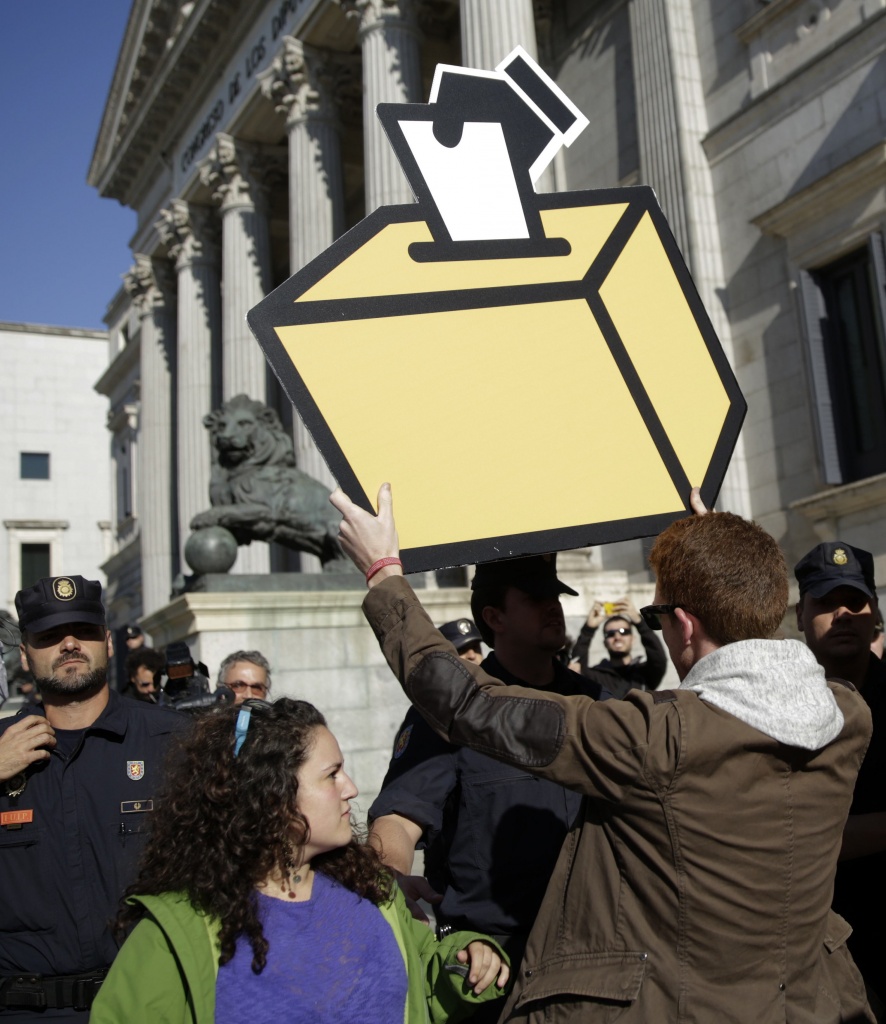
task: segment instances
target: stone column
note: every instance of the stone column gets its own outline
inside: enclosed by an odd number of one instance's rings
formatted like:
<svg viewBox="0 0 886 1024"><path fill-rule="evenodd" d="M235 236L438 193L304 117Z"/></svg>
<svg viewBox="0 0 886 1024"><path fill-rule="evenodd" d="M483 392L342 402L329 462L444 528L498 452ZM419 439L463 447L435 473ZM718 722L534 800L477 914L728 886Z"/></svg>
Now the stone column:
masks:
<svg viewBox="0 0 886 1024"><path fill-rule="evenodd" d="M217 133L215 145L200 166L201 181L212 189L213 200L220 203L222 219L222 380L224 400L242 393L264 403L268 402L268 368L266 358L246 323L246 315L270 289L270 236L266 196L261 180L267 168L267 161L257 148L238 141L224 133ZM240 547L233 573L268 573L270 569L270 550L265 542Z"/></svg>
<svg viewBox="0 0 886 1024"><path fill-rule="evenodd" d="M138 463L136 467L140 533L142 602L142 614L151 614L168 603L173 578L179 570L177 543L178 527L175 505L176 461L173 446L173 392L175 339L174 292L171 268L163 264L155 264L148 255L136 253L134 264L123 280L140 321L140 418Z"/></svg>
<svg viewBox="0 0 886 1024"><path fill-rule="evenodd" d="M629 6L637 114L641 181L653 186L730 362L735 366L729 321L719 296L725 292L725 273L711 171L702 143L709 126L700 69L692 4L692 0L633 0ZM739 438L717 506L749 518L750 502L743 438Z"/></svg>
<svg viewBox="0 0 886 1024"><path fill-rule="evenodd" d="M661 0L633 0L629 7L640 156L640 175L643 182L653 186L682 252L689 262L690 256L686 204L686 185L681 152L680 133L681 127L675 87L673 57L669 34L669 21L665 3Z"/></svg>
<svg viewBox="0 0 886 1024"><path fill-rule="evenodd" d="M218 133L215 145L200 166L200 178L212 191L213 199L220 204L222 219L222 383L224 400L243 393L256 400L267 402L267 361L245 321L246 313L261 300L270 288L270 240L266 196L260 181L268 163L256 148L235 140L225 133Z"/></svg>
<svg viewBox="0 0 886 1024"><path fill-rule="evenodd" d="M493 70L517 45L521 45L537 61L536 30L532 0L460 0L461 52L463 66L476 69Z"/></svg>
<svg viewBox="0 0 886 1024"><path fill-rule="evenodd" d="M493 70L518 44L534 59L538 61L538 48L533 0L460 0L461 52L463 66L476 69ZM534 187L537 193L555 192L555 175L552 167L547 167ZM559 188L565 188L565 182L559 182Z"/></svg>
<svg viewBox="0 0 886 1024"><path fill-rule="evenodd" d="M286 118L289 162L290 267L293 274L327 248L344 230L344 200L339 123L334 98L335 70L327 56L287 35L280 51L267 70L259 75L263 93Z"/></svg>
<svg viewBox="0 0 886 1024"><path fill-rule="evenodd" d="M364 96L364 153L366 209L367 214L384 205L412 202L414 198L405 176L376 116L376 106L383 102L421 102L420 39L416 16L416 0L337 0L344 9L360 19L359 37L362 49Z"/></svg>
<svg viewBox="0 0 886 1024"><path fill-rule="evenodd" d="M178 516L182 570L186 568L182 550L190 532L190 521L197 513L208 509L211 465L210 440L202 418L221 402L219 354L221 331L221 310L217 244L213 212L206 208L190 205L182 200L175 200L162 214L156 226L175 263L177 274L177 432Z"/></svg>
<svg viewBox="0 0 886 1024"><path fill-rule="evenodd" d="M260 77L263 92L275 105L276 110L286 116L289 162L290 267L293 274L322 252L342 233L344 226L344 203L339 124L333 95L335 72L326 57L292 37L284 37L282 50ZM300 469L334 489L337 484L304 425L297 416L293 424L296 459ZM319 568L319 560L302 555L303 569L309 560Z"/></svg>

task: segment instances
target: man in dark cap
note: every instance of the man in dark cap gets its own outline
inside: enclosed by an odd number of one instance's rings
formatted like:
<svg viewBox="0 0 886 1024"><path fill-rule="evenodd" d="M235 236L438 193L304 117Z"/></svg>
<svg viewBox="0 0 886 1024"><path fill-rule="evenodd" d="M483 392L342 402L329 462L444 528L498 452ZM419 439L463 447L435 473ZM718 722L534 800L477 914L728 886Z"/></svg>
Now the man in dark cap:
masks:
<svg viewBox="0 0 886 1024"><path fill-rule="evenodd" d="M186 724L176 713L125 699L108 687L107 668L113 649L101 599L102 585L75 575L46 578L15 595L22 637L20 651L22 667L32 672L43 697L43 707L28 706L13 718L0 722L0 901L3 938L0 944L0 1019L7 1021L87 1021L92 999L118 949L107 923L115 916L123 890L132 881L148 825L168 740Z"/></svg>
<svg viewBox="0 0 886 1024"><path fill-rule="evenodd" d="M838 540L817 545L794 568L801 593L796 608L798 626L804 633L808 645L829 677L847 680L857 687L871 710L873 729L871 741L858 775L835 882L834 907L854 928L848 944L868 987L870 1001L880 1020L886 1020L883 968L886 956L883 922L886 911L883 889L886 876L886 679L886 667L870 650L879 612L872 554Z"/></svg>
<svg viewBox="0 0 886 1024"><path fill-rule="evenodd" d="M483 660L482 645L482 637L474 621L468 618L462 618L442 624L439 628L440 633L454 646L460 658L475 664L481 664Z"/></svg>
<svg viewBox="0 0 886 1024"><path fill-rule="evenodd" d="M517 964L569 827L579 810L580 798L557 784L536 779L523 770L503 765L482 754L442 741L414 709L409 711L395 742L393 755L381 793L369 810L373 839L386 862L403 876L410 876L415 846L426 848L426 879L404 878L407 895L438 901L437 925L454 929L470 928L495 936ZM479 635L493 651L482 663L487 673L508 683L572 694L606 697L597 683L565 668L556 656L565 643L565 623L559 595L577 593L556 577L556 555L527 557L480 565L473 580L471 606ZM498 1011L492 1009L489 1019L496 1020Z"/></svg>
<svg viewBox="0 0 886 1024"><path fill-rule="evenodd" d="M137 625L133 624L129 624L124 627L124 635L126 647L130 651L139 650L145 646L145 637L141 628Z"/></svg>

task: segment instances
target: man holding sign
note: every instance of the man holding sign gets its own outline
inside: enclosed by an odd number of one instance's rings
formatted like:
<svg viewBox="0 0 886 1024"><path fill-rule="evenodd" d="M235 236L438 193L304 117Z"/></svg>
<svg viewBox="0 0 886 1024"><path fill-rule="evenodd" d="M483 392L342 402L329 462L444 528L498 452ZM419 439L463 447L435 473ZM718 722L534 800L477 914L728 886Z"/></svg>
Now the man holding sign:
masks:
<svg viewBox="0 0 886 1024"><path fill-rule="evenodd" d="M772 639L782 620L788 599L787 567L775 541L755 525L729 513L690 516L673 523L658 538L649 558L657 579L655 604L642 612L661 633L682 683L676 691L630 692L623 701L600 702L504 684L458 658L435 629L401 575L390 488L382 487L377 518L356 507L340 490L331 499L343 515L341 544L369 581L364 611L407 695L439 736L573 789L586 797L581 815L565 841L502 1020L541 1020L630 1021L872 1020L860 978L844 945L848 927L830 909L834 872L855 778L870 736L870 714L852 687L829 682L808 649L798 642Z"/></svg>

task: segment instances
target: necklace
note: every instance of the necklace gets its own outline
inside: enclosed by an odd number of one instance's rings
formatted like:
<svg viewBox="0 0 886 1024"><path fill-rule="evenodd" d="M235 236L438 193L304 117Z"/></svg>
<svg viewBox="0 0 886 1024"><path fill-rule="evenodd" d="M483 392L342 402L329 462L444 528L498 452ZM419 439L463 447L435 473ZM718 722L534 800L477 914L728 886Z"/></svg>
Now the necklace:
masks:
<svg viewBox="0 0 886 1024"><path fill-rule="evenodd" d="M289 884L285 885L281 885L281 891L287 894L288 898L292 900L296 899L296 893L293 891L294 887L301 883L302 879L302 874L297 874L290 877Z"/></svg>

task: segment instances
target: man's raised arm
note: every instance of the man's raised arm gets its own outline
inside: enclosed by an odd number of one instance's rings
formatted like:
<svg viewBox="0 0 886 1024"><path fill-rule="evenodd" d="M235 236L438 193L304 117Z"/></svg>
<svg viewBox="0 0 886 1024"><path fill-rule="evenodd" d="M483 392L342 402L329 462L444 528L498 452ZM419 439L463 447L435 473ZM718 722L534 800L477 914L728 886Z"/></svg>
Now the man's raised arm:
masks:
<svg viewBox="0 0 886 1024"><path fill-rule="evenodd" d="M339 488L330 498L343 517L340 536L343 549L369 579L363 610L388 662L407 695L431 727L443 738L582 792L591 792L616 801L642 768L648 741L649 707L620 701L596 702L587 697L565 697L552 692L507 685L459 658L454 648L440 635L403 576L389 484L379 491L379 516L374 516L353 504Z"/></svg>

